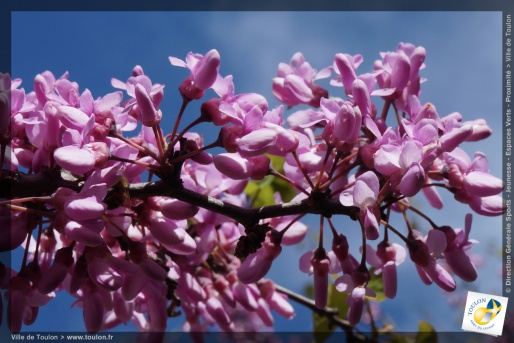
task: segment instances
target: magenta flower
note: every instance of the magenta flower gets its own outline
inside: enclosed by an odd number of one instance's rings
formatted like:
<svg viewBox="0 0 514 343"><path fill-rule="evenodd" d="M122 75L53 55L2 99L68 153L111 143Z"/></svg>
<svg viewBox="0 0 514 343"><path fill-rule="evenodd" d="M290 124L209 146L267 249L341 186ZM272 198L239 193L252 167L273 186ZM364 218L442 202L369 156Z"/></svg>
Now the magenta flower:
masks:
<svg viewBox="0 0 514 343"><path fill-rule="evenodd" d="M175 254L186 255L192 254L196 249L196 244L192 237L181 227L178 226L177 223L164 217L155 216L149 224L149 229L154 237L167 249Z"/></svg>
<svg viewBox="0 0 514 343"><path fill-rule="evenodd" d="M380 189L380 185L377 177L375 173L370 171L361 175L357 178L353 187L341 193L339 199L342 204L346 206L356 206L360 208L360 222L365 232L368 239L373 240L378 238L379 234L378 230L379 226L380 215L377 203L378 195Z"/></svg>
<svg viewBox="0 0 514 343"><path fill-rule="evenodd" d="M445 226L443 231L446 235L447 245L444 251L444 256L446 261L454 273L466 282L473 282L477 277L477 271L470 257L465 252L471 248L472 244L478 243L478 241L469 238L469 234L471 229L472 218L472 214L467 214L465 218L465 225L464 230L460 229L454 230Z"/></svg>
<svg viewBox="0 0 514 343"><path fill-rule="evenodd" d="M445 234L438 230L430 230L425 240L419 232L413 231L416 238L409 240L407 247L408 247L411 260L416 263L416 268L422 281L426 284L430 284L434 282L444 290L450 292L455 290L456 286L455 280L452 277L441 265L437 263L437 259L443 258L442 254L446 247L446 239Z"/></svg>
<svg viewBox="0 0 514 343"><path fill-rule="evenodd" d="M489 174L489 164L486 156L480 152L475 153L475 157L473 162L469 157L462 149L456 148L451 153L445 154L445 162L440 165L443 169L446 164L446 169L439 170L448 181L449 186L454 190L455 198L459 201L468 204L476 212L483 215L492 216L499 215L505 210L500 192L504 189L502 180Z"/></svg>
<svg viewBox="0 0 514 343"><path fill-rule="evenodd" d="M313 251L310 251L304 254L300 259L300 270L309 274L314 274L314 292L315 306L321 309L327 305L328 295L328 277L329 273L337 273L340 269L333 252L331 251L327 254L326 249L319 247Z"/></svg>
<svg viewBox="0 0 514 343"><path fill-rule="evenodd" d="M141 115L141 120L144 126L154 126L160 122L162 115L156 108L150 95L147 91L141 84L137 84L135 88L135 95Z"/></svg>
<svg viewBox="0 0 514 343"><path fill-rule="evenodd" d="M238 271L237 276L241 282L248 284L256 282L266 275L270 268L273 261L282 252L282 246L271 241L270 233L268 232L261 248L257 250L257 252L250 255L245 259Z"/></svg>
<svg viewBox="0 0 514 343"><path fill-rule="evenodd" d="M369 264L374 267L374 273L378 275L382 272L384 292L385 296L392 299L396 296L397 286L397 266L404 262L406 256L406 252L404 248L398 244L382 241L378 246L376 252L370 245L366 245L366 259Z"/></svg>
<svg viewBox="0 0 514 343"><path fill-rule="evenodd" d="M319 79L325 78L330 76L330 69L326 68L317 73L317 71L311 67L309 63L305 61L303 54L298 52L290 59L290 64L280 63L278 68L277 75L272 81L272 91L274 96L281 102L288 106L294 106L300 104L308 104L314 107L319 107L320 99L328 97L328 91L313 83Z"/></svg>
<svg viewBox="0 0 514 343"><path fill-rule="evenodd" d="M425 181L425 171L421 164L423 160L423 147L420 142L414 140L404 142L401 146L385 144L381 146L379 150L374 155L375 158L374 163L376 170L385 175L391 175L392 183L399 192L406 196L414 196L421 188Z"/></svg>
<svg viewBox="0 0 514 343"><path fill-rule="evenodd" d="M335 281L336 289L341 292L349 293L350 295L347 299L350 309L348 316L350 324L354 326L357 325L360 320L364 306L365 295L372 298L376 297L376 293L372 289L367 287L367 283L369 279L369 274L366 268L357 267L351 274L346 274L341 276Z"/></svg>
<svg viewBox="0 0 514 343"><path fill-rule="evenodd" d="M170 63L175 66L184 67L190 69L191 75L184 80L179 88L182 95L189 99L200 99L203 95L205 90L213 86L218 76L218 72L220 64L220 56L217 50L212 49L204 56L190 52L186 57L185 61L176 58L171 56L169 58Z"/></svg>
<svg viewBox="0 0 514 343"><path fill-rule="evenodd" d="M61 106L58 113L63 113L59 120L63 121L64 125L69 127L65 129L62 135L62 147L58 148L54 151L53 157L60 166L76 174L80 175L90 171L95 167L102 168L106 163L109 152L106 143L102 142L90 142L90 133L94 126L95 120L94 115L89 117L78 109L68 108L62 109L66 106ZM76 125L83 125L81 132L74 129Z"/></svg>

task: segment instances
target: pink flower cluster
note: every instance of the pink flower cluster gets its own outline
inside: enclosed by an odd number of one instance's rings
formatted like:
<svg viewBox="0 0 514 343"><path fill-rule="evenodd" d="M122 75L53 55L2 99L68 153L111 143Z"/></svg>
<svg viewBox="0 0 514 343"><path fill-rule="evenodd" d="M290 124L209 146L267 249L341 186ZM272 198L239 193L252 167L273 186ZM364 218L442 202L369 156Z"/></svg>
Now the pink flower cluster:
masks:
<svg viewBox="0 0 514 343"><path fill-rule="evenodd" d="M161 131L164 85L153 83L138 65L125 82L112 78L112 85L120 90L97 98L68 79L67 73L57 79L49 70L35 77L34 91L26 93L19 80L2 74L0 85L0 139L5 176L14 173L59 178L59 186L48 193L34 189L30 197L16 197L0 202L1 223L12 222L10 235L0 234L0 251L10 251L22 246L27 250L20 269L1 266L0 283L8 309L8 326L13 333L35 321L39 309L63 289L78 299L74 305L83 309L85 328L92 333L132 321L141 331L166 331L168 317L184 314L184 331L207 331L212 324L225 331L255 330L273 324L272 310L289 319L295 311L270 280L263 279L285 245L297 244L305 237L308 227L299 221L308 212L320 216L320 244L299 259L300 270L314 275L315 307L325 308L330 273L343 273L335 282L338 291L348 293L350 325L356 325L360 320L366 296L375 297L375 291L368 286L371 271L382 276L385 297L396 297L397 269L409 253L423 282L451 291L457 286L451 273L444 268L443 259L455 274L467 282L477 278L476 269L466 252L475 241L470 239L471 215L466 215L465 230L457 230L431 220L407 201L420 192L435 209L444 207L436 187L448 191L478 214L492 216L503 213L501 180L490 174L486 156L478 151L472 160L458 145L466 141L479 141L492 133L484 120L465 121L459 112L440 116L432 103L421 103L419 96L426 50L401 42L396 51L383 53L370 72L358 74L357 70L363 59L361 55L335 54L332 64L318 72L297 52L288 64L281 63L271 86L274 95L283 105L270 109L267 99L256 93L236 94L232 76L220 76L220 54L214 49L204 55L189 53L184 61L170 56L171 65L186 68L191 72L178 87L184 101L171 134ZM298 194L286 205L277 192L273 214L246 228L224 210L229 205L245 214L250 201L243 191L249 180L260 180L271 175L285 180ZM348 237L355 231L336 228L331 218L342 212L352 217L361 233L357 238L362 241L360 260L349 253ZM397 213L419 215L431 226L423 233L412 229L406 218L405 228L393 228L388 222ZM178 132L188 102L204 98L210 89L218 96L204 101L197 119ZM130 197L132 191L155 175L174 191ZM201 135L188 131L201 122L211 122L220 128L218 140L206 146ZM329 225L334 239L328 251L322 244L325 222ZM282 175L270 165L270 154L284 159ZM315 81L333 76L329 84L335 87L335 97ZM285 107L307 104L284 119ZM296 204L309 204L306 213L290 212ZM224 151L213 156L206 150L221 146ZM396 235L405 246L390 241L389 236ZM380 97L384 102L380 113L375 106ZM128 139L126 132L137 131Z"/></svg>

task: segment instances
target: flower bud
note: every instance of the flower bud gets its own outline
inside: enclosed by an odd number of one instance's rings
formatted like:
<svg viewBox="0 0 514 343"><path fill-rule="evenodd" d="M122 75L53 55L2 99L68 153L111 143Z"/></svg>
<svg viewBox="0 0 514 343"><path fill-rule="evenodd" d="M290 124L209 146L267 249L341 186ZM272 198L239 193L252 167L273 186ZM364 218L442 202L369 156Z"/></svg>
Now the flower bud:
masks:
<svg viewBox="0 0 514 343"><path fill-rule="evenodd" d="M426 244L422 240L418 239L412 239L408 241L407 245L409 252L411 260L420 266L423 267L427 266L430 260L433 260L430 256L429 250Z"/></svg>
<svg viewBox="0 0 514 343"><path fill-rule="evenodd" d="M213 158L215 167L222 173L227 176L231 178L236 180L240 180L248 178L252 176L253 168L253 164L246 158L242 157L237 153L223 153L217 155Z"/></svg>
<svg viewBox="0 0 514 343"><path fill-rule="evenodd" d="M270 310L269 306L266 301L262 298L257 299L258 304L258 308L256 311L257 314L266 326L271 327L273 327L274 323L274 320Z"/></svg>
<svg viewBox="0 0 514 343"><path fill-rule="evenodd" d="M350 307L348 318L351 325L354 326L358 324L361 318L364 305L365 291L365 287L355 287L349 297Z"/></svg>
<svg viewBox="0 0 514 343"><path fill-rule="evenodd" d="M104 306L102 298L98 291L97 293L96 291L85 295L84 300L83 316L86 329L90 333L94 333L98 332L101 328L103 322L104 310Z"/></svg>
<svg viewBox="0 0 514 343"><path fill-rule="evenodd" d="M234 295L230 287L229 283L225 278L220 276L216 276L214 280L214 287L216 290L227 304L231 307L235 307L236 305Z"/></svg>
<svg viewBox="0 0 514 343"><path fill-rule="evenodd" d="M118 271L113 268L106 260L98 258L94 258L88 262L88 273L89 277L94 284L98 287L107 291L114 291L118 289L122 286L123 282L123 278Z"/></svg>
<svg viewBox="0 0 514 343"><path fill-rule="evenodd" d="M230 116L227 115L219 110L219 107L221 102L221 98L212 98L212 99L205 101L201 106L200 110L202 119L203 119L207 122L213 122L217 126L222 126L230 122Z"/></svg>
<svg viewBox="0 0 514 343"><path fill-rule="evenodd" d="M131 75L134 77L141 76L139 75L144 75L144 73L143 69L140 65L136 65L133 69Z"/></svg>
<svg viewBox="0 0 514 343"><path fill-rule="evenodd" d="M322 98L328 98L329 94L327 90L318 85L313 83L312 85L311 83L312 98L308 104L310 106L315 108L319 108L320 107L320 103Z"/></svg>
<svg viewBox="0 0 514 343"><path fill-rule="evenodd" d="M352 84L356 77L355 71L353 67L353 63L351 63L346 54L338 53L335 57L335 63L339 72L341 76L343 85L348 93L352 88Z"/></svg>
<svg viewBox="0 0 514 343"><path fill-rule="evenodd" d="M192 77L190 76L185 79L184 80L179 87L179 90L182 96L187 100L197 100L201 98L202 98L205 93L204 90L198 89L198 88L194 86L194 82Z"/></svg>
<svg viewBox="0 0 514 343"><path fill-rule="evenodd" d="M258 307L258 303L253 294L248 286L240 282L236 282L232 287L232 291L234 295L235 300L240 304L247 310L251 312L256 310Z"/></svg>
<svg viewBox="0 0 514 343"><path fill-rule="evenodd" d="M153 103L152 99L150 95L142 85L138 83L135 87L135 95L140 112L141 116L141 121L143 125L152 127L159 123L161 118L157 118L157 111Z"/></svg>
<svg viewBox="0 0 514 343"><path fill-rule="evenodd" d="M163 198L159 203L161 213L166 217L171 219L176 220L188 219L194 217L199 211L198 207L191 205L191 204L174 199L167 198Z"/></svg>
<svg viewBox="0 0 514 343"><path fill-rule="evenodd" d="M204 55L202 59L196 64L194 74L194 86L201 90L205 90L211 87L215 82L217 77L220 64L220 55L218 51L214 49L212 49Z"/></svg>
<svg viewBox="0 0 514 343"><path fill-rule="evenodd" d="M69 248L61 248L56 252L54 262L48 271L43 274L41 279L38 284L38 290L43 294L47 294L51 292L59 286L63 282L65 278L68 274L68 272L74 261L73 258L73 250Z"/></svg>
<svg viewBox="0 0 514 343"><path fill-rule="evenodd" d="M472 282L476 280L477 276L477 271L470 258L463 249L454 249L444 252L445 259L448 264L454 273L458 276L463 280L467 282Z"/></svg>
<svg viewBox="0 0 514 343"><path fill-rule="evenodd" d="M168 317L167 316L166 302L161 299L156 293L149 294L149 292L144 295L148 297L147 298L148 316L152 331L160 332L164 332L166 330Z"/></svg>
<svg viewBox="0 0 514 343"><path fill-rule="evenodd" d="M408 57L403 53L399 53L391 75L391 87L395 87L397 91L403 90L406 86L409 80L410 70L410 62Z"/></svg>
<svg viewBox="0 0 514 343"><path fill-rule="evenodd" d="M232 321L230 317L224 308L221 302L215 297L210 297L206 303L206 309L219 326L223 329L227 329Z"/></svg>
<svg viewBox="0 0 514 343"><path fill-rule="evenodd" d="M342 266L344 260L348 257L349 247L349 245L347 239L344 235L339 233L338 235L334 236L332 243L332 250L337 258L339 262Z"/></svg>
<svg viewBox="0 0 514 343"><path fill-rule="evenodd" d="M315 303L316 307L321 309L325 307L327 303L328 297L328 278L330 261L326 253L325 249L319 247L314 253L311 262L313 268L314 280L314 285Z"/></svg>

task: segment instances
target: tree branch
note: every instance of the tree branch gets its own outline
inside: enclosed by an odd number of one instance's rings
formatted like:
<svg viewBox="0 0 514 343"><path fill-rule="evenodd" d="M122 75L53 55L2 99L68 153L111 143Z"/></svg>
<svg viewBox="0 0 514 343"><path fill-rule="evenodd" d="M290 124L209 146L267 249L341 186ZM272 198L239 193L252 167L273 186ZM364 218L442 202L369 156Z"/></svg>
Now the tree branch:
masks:
<svg viewBox="0 0 514 343"><path fill-rule="evenodd" d="M13 172L3 169L0 178L0 198L10 199L16 197L40 196L53 194L58 188L63 187L69 188L76 191L79 191L81 187L78 181L74 181L64 180L58 171L41 172L36 174L25 174L17 171Z"/></svg>
<svg viewBox="0 0 514 343"><path fill-rule="evenodd" d="M253 227L262 219L272 218L282 216L304 214L308 213L315 214L322 214L326 217L330 217L335 214L346 215L355 220L358 219L359 209L352 206L348 207L341 204L337 199L333 199L315 194L307 199L301 201L255 208L244 208L201 194L195 192L185 188L180 184L172 184L160 180L154 182L129 185L129 193L131 197L138 198L143 198L151 196L168 196L217 213L222 214L235 220L246 227Z"/></svg>
<svg viewBox="0 0 514 343"><path fill-rule="evenodd" d="M153 196L167 196L226 216L248 228L255 226L260 220L288 215L311 214L321 214L328 218L334 215L346 215L354 220L358 220L359 212L357 207L350 207L344 206L336 199L332 199L324 193L312 193L310 197L301 201L255 208L246 208L231 204L184 188L180 180L170 179L172 180L160 180L153 182L132 184L127 188L131 198L145 198ZM80 182L64 180L59 173L43 172L36 174L25 174L18 172L12 172L4 170L0 179L0 198L10 198L33 196L50 195L60 187L64 187L79 191L81 187Z"/></svg>
<svg viewBox="0 0 514 343"><path fill-rule="evenodd" d="M318 315L326 317L332 324L336 325L342 329L347 335L347 341L352 341L350 342L359 341L363 342L367 341L367 337L362 334L356 333L353 326L346 320L342 319L338 316L339 312L337 308L327 307L321 309L316 306L314 301L297 293L296 293L277 284L273 285L277 291L284 294L288 296L288 298L300 304L305 306Z"/></svg>

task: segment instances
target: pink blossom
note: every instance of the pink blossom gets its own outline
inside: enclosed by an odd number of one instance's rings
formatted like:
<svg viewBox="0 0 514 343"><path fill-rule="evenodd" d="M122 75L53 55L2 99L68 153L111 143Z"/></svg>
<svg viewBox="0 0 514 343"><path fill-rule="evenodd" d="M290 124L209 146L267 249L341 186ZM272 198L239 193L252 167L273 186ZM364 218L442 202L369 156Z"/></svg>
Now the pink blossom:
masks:
<svg viewBox="0 0 514 343"><path fill-rule="evenodd" d="M302 53L298 52L292 56L289 66L284 63L280 63L278 68L277 75L272 81L272 87L273 95L281 102L289 106L294 106L300 104L308 104L314 107L319 107L320 98L328 98L328 92L324 89L314 83L315 80L325 78L330 76L330 71L327 67L318 73L306 62Z"/></svg>
<svg viewBox="0 0 514 343"><path fill-rule="evenodd" d="M337 291L348 293L351 295L347 299L350 309L348 316L350 324L354 326L357 325L361 317L364 305L364 300L365 296L376 297L376 293L370 288L366 287L369 276L366 270L360 270L363 269L358 267L350 274L352 275L346 274L338 278L335 282Z"/></svg>
<svg viewBox="0 0 514 343"><path fill-rule="evenodd" d="M184 80L179 88L181 93L187 98L192 99L198 99L202 97L205 90L213 86L217 78L220 62L220 56L217 50L212 49L204 56L190 52L186 57L185 61L176 58L171 56L169 58L171 64L175 66L184 67L188 68L192 74Z"/></svg>
<svg viewBox="0 0 514 343"><path fill-rule="evenodd" d="M446 261L454 273L466 282L473 282L477 277L477 271L471 259L466 252L475 243L479 242L468 237L471 229L472 218L472 214L467 214L465 218L465 230L459 229L454 230L445 226L443 231L446 235L447 245L444 251L444 256Z"/></svg>
<svg viewBox="0 0 514 343"><path fill-rule="evenodd" d="M397 288L397 266L404 262L406 256L406 252L404 248L398 244L384 241L378 244L376 252L370 245L366 245L366 258L369 264L374 267L375 274L382 273L383 280L384 294L389 298L393 298L396 296Z"/></svg>
<svg viewBox="0 0 514 343"><path fill-rule="evenodd" d="M360 208L360 221L368 239L373 240L377 238L379 234L378 232L380 216L378 211L378 207L376 203L380 187L377 175L370 171L363 174L356 178L354 187L341 193L339 199L342 204L346 206L356 206Z"/></svg>

